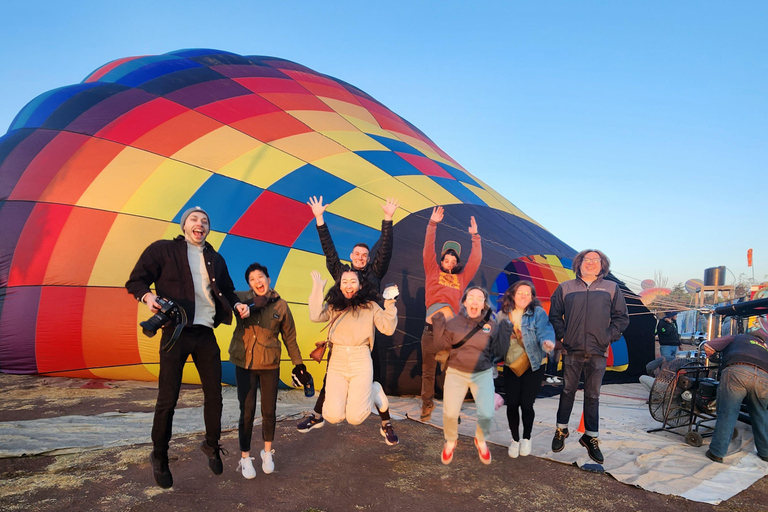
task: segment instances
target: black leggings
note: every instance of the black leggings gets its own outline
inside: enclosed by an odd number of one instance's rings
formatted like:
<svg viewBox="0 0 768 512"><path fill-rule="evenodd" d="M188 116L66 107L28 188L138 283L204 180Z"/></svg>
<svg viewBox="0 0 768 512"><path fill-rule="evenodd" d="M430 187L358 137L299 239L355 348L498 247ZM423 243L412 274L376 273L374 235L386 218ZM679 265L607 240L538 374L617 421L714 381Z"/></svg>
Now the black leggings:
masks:
<svg viewBox="0 0 768 512"><path fill-rule="evenodd" d="M241 452L250 452L250 448L254 421L257 389L261 388L262 437L266 443L274 440L276 421L276 407L279 376L279 369L259 370L249 370L236 366L236 375L237 393L240 406L239 431L239 443Z"/></svg>
<svg viewBox="0 0 768 512"><path fill-rule="evenodd" d="M535 373L530 368L519 378L509 367L505 366L503 371L504 385L506 397L507 415L509 427L514 441L520 441L519 429L520 415L518 410L522 409L523 429L523 439L530 439L535 415L533 406L545 375L545 369L542 365Z"/></svg>

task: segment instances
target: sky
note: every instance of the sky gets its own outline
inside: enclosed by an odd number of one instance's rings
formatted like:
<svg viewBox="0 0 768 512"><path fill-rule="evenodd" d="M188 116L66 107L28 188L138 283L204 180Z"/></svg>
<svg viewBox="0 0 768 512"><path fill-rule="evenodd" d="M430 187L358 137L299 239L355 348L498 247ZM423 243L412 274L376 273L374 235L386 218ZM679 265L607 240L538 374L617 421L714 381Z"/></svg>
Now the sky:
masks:
<svg viewBox="0 0 768 512"><path fill-rule="evenodd" d="M291 60L355 85L422 130L449 155L574 249L598 248L610 257L614 274L638 292L641 281L660 273L669 287L695 277L702 280L705 268L726 265L726 284L754 275L758 282L768 280L768 210L761 206L768 181L768 2L761 1L448 1L229 1L28 1L4 5L0 33L0 134L4 133L22 107L42 92L78 82L105 63L122 57L163 53L184 48L215 48L245 55L267 55ZM753 247L754 267L748 269L746 252Z"/></svg>

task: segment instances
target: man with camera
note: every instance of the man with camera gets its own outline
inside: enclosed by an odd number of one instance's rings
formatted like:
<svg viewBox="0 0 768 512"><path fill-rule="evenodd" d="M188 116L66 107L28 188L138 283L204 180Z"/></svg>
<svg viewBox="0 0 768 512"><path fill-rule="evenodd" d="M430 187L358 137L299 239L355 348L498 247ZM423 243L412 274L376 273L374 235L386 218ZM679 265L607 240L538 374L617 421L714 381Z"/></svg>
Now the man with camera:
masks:
<svg viewBox="0 0 768 512"><path fill-rule="evenodd" d="M249 315L249 307L238 301L225 261L205 240L210 232L209 215L201 207L193 207L182 213L180 224L184 235L170 240L157 240L143 251L126 284L126 290L145 304L155 316L143 325L147 334L162 325L163 331L160 346L160 368L158 380L158 393L151 436L153 447L150 459L156 483L163 488L169 488L174 484L168 463L168 449L172 431L172 421L180 390L185 363L191 354L200 377L204 398L204 417L206 436L200 447L207 457L209 467L214 474L221 474L223 470L220 445L222 404L221 383L222 374L220 350L212 329L222 323L231 324L233 308L243 319ZM186 317L186 323L180 331L176 325ZM157 296L149 287L154 283Z"/></svg>

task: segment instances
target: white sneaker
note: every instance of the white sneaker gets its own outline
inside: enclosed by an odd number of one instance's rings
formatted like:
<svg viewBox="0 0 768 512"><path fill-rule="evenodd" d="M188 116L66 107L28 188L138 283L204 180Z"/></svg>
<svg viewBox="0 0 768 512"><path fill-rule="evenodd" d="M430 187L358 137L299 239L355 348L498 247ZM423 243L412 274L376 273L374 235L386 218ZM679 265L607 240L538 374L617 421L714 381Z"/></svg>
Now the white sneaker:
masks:
<svg viewBox="0 0 768 512"><path fill-rule="evenodd" d="M532 444L530 439L523 439L520 443L520 448L519 455L522 456L528 456L531 452L531 450Z"/></svg>
<svg viewBox="0 0 768 512"><path fill-rule="evenodd" d="M252 461L255 459L252 457L242 457L238 463L236 470L241 472L244 478L249 479L253 479L256 475L256 471L254 467Z"/></svg>
<svg viewBox="0 0 768 512"><path fill-rule="evenodd" d="M520 452L520 443L516 441L512 440L510 445L508 449L508 453L509 457L513 458L517 458Z"/></svg>
<svg viewBox="0 0 768 512"><path fill-rule="evenodd" d="M260 454L262 461L262 469L265 474L269 474L273 472L275 467L273 459L274 449L267 452L261 450Z"/></svg>
<svg viewBox="0 0 768 512"><path fill-rule="evenodd" d="M552 377L548 377L547 376L546 381L549 384L553 384L555 382L553 378Z"/></svg>
<svg viewBox="0 0 768 512"><path fill-rule="evenodd" d="M384 412L388 410L389 404L387 396L384 392L380 383L374 381L372 386L372 390L373 398L374 403L380 412Z"/></svg>

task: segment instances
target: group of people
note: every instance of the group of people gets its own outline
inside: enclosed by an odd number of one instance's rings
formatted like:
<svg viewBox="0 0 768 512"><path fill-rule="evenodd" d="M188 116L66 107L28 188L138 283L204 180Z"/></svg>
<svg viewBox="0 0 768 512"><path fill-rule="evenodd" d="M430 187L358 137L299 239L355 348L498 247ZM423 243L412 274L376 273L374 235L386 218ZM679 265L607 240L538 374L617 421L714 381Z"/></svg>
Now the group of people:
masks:
<svg viewBox="0 0 768 512"><path fill-rule="evenodd" d="M572 260L576 279L560 284L552 297L549 315L541 306L531 281L517 281L502 295L500 313L494 314L488 291L471 283L482 261L482 246L475 217L470 217L471 252L464 267L461 263L461 245L452 240L445 243L438 259L435 249L437 226L444 218L443 207L434 207L426 231L423 254L426 316L422 340L422 420L428 421L433 413L438 359L441 364L444 438L440 461L451 463L457 442L460 407L469 389L477 406L478 419L474 442L482 463L492 462L487 441L495 407L493 371L497 361L503 361L507 414L512 440L508 450L510 458L530 454L535 399L543 381L547 355L557 346L564 351L564 388L560 398L552 451L563 450L575 394L583 372L585 385L584 415L585 433L580 440L593 460L603 463L598 441L599 396L609 343L618 339L629 321L623 296L615 282L605 279L611 263L601 251L583 250ZM221 418L222 408L220 351L212 330L221 323L237 322L229 348L230 360L234 365L240 412L238 436L241 456L237 467L248 480L257 476L250 450L258 389L261 393L262 435L261 466L264 473L274 472L274 440L282 338L294 367L293 374L302 383L310 378L297 342L293 316L288 305L272 287L267 267L255 261L245 271L246 291L236 291L223 257L206 241L211 226L207 211L197 206L182 213L180 223L183 234L171 240L156 241L143 251L126 284L127 290L155 314L167 306L162 299L170 299L186 313L187 323L180 332L172 324L163 328L150 460L156 484L167 489L174 483L167 459L174 411L179 395L184 366L190 355L197 368L204 395L205 438L200 445L213 474L222 474ZM308 432L329 423L361 424L375 407L381 418L380 432L388 446L400 442L390 419L388 400L380 384L374 380L372 356L377 330L380 336L391 336L397 327L397 286L381 289L381 281L387 273L393 250L393 215L400 204L391 198L382 206L384 218L375 256L364 242L353 246L349 265L342 264L322 215L326 208L321 197L309 200L333 285L328 291L319 271L311 272L312 290L308 301L310 320L325 324L328 368L313 412L296 426L300 432Z"/></svg>

